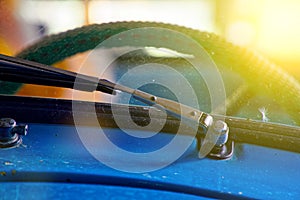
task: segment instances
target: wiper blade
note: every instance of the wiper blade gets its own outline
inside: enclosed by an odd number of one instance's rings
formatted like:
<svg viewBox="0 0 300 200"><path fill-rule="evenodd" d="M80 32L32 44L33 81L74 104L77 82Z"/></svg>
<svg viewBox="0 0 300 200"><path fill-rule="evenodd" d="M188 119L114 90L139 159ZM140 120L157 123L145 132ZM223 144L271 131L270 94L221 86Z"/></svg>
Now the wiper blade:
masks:
<svg viewBox="0 0 300 200"><path fill-rule="evenodd" d="M79 101L77 102L84 105L80 109L72 107L72 101L61 99L39 98L15 96L8 96L0 95L0 112L8 116L24 123L71 124L69 125L74 125L73 112L80 112L84 113L86 118L90 118L95 113L90 113L90 107L94 107L101 127L118 128L118 126L113 116L111 104ZM231 140L237 143L244 143L257 145L300 153L300 127L259 121L255 121L247 119L225 116L225 120L230 128L229 140ZM118 116L126 121L128 109L130 110L131 116L136 122L145 122L145 117L149 117L150 107L120 105L115 105L119 111ZM165 124L161 132L172 134L176 134L181 121L168 116ZM80 125L89 126L95 126L95 123L91 123L90 120L83 120ZM212 117L216 118L219 116L214 116ZM160 118L155 119L160 121ZM181 134L185 135L185 132Z"/></svg>

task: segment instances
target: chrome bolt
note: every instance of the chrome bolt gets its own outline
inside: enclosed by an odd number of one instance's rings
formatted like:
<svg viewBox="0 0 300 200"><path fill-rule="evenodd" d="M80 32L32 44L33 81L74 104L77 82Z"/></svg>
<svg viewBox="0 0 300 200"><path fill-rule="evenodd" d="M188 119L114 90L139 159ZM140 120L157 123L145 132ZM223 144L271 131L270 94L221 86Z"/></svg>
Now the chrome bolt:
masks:
<svg viewBox="0 0 300 200"><path fill-rule="evenodd" d="M28 129L28 125L16 125L16 121L14 119L8 118L1 118L0 121L0 148L6 148L15 147L21 144L22 140L21 135L25 136L27 133Z"/></svg>
<svg viewBox="0 0 300 200"><path fill-rule="evenodd" d="M218 146L223 145L227 142L228 138L228 135L229 129L227 125L224 121L218 120L217 121L213 123L213 129L215 133L219 135L218 140L217 138L216 145Z"/></svg>

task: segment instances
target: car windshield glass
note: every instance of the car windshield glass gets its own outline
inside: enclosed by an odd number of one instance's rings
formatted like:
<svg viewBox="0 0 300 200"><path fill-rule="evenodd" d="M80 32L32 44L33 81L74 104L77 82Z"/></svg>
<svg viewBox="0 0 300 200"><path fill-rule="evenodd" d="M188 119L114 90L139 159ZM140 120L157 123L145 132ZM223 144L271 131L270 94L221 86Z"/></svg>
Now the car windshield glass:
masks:
<svg viewBox="0 0 300 200"><path fill-rule="evenodd" d="M299 85L298 69L294 67L297 63L296 39L290 33L297 33L296 26L290 26L286 29L278 31L271 23L275 21L268 16L283 17L277 13L282 7L293 8L285 16L289 22L294 23L292 16L297 15L300 4L293 2L283 4L266 1L264 5L258 6L253 2L246 12L241 12L244 3L237 1L229 7L219 1L188 1L188 3L167 1L158 2L146 1L135 2L128 1L34 1L1 3L1 13L7 20L1 23L1 54L31 61L67 71L71 74L76 75L76 79L63 76L57 77L52 73L50 78L37 71L24 72L25 80L20 77L23 71L17 68L12 71L2 71L1 93L18 96L26 96L124 104L146 106L150 104L137 98L130 92L118 92L114 95L104 93L113 93L112 88L93 85L97 89L101 88L102 92L81 89L90 83L80 83L81 77L90 77L119 84L135 90L146 92L153 98L150 102L155 102L156 98L164 98L212 115L237 117L262 122L271 122L296 126L299 122ZM170 11L151 18L136 12L135 5L149 9L168 8ZM118 15L112 14L108 20L105 10L109 8L120 11ZM177 9L182 6L180 10L190 19L182 21L177 14ZM48 15L47 10L48 6L56 10L54 15ZM42 86L37 84L36 79L39 83L46 79L49 81ZM94 9L100 10L100 6L104 13L96 13ZM141 19L146 22L133 22ZM126 2L127 9L122 9ZM114 22L122 20L131 22Z"/></svg>

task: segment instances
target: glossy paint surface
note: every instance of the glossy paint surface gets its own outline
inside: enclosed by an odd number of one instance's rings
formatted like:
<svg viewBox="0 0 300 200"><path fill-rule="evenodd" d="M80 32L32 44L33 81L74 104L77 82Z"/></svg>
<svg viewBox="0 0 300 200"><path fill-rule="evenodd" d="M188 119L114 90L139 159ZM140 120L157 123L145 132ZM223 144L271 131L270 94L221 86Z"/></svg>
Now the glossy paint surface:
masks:
<svg viewBox="0 0 300 200"><path fill-rule="evenodd" d="M112 197L130 199L134 196L138 199L151 199L161 195L168 199L176 198L185 199L195 198L202 195L206 196L213 191L219 192L225 198L231 198L225 195L233 195L232 198L240 198L247 197L265 199L296 199L300 197L300 187L298 183L300 176L299 168L300 158L299 154L246 144L237 144L233 158L223 161L207 159L198 159L194 143L179 160L165 168L150 173L126 173L107 167L93 157L85 148L81 142L74 126L70 125L29 124L29 131L27 136L23 138L23 146L11 149L0 150L0 178L1 186L0 191L4 199L27 199L28 195L41 199L64 198L77 198L82 195L92 198L102 197L107 199ZM154 146L159 147L159 142L165 142L170 135L162 133L152 141ZM133 150L136 144L120 137L119 144ZM119 135L125 134L118 129L106 129L106 134ZM146 151L154 147L150 144L137 147L137 151ZM98 148L99 153L104 153L114 158L121 155L109 155L109 150ZM87 131L94 127L86 127ZM119 162L116 159L110 162Z"/></svg>

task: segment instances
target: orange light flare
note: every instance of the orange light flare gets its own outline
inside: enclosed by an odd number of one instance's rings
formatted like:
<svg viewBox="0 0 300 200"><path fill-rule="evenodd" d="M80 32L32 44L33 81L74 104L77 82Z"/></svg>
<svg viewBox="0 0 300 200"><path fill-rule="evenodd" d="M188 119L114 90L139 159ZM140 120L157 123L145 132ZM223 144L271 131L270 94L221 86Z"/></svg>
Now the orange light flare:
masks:
<svg viewBox="0 0 300 200"><path fill-rule="evenodd" d="M296 0L264 0L260 1L238 0L229 11L231 14L225 30L225 35L227 39L238 45L249 47L258 51L267 56L283 67L286 70L298 78L300 78L300 68L298 67L300 64L300 1Z"/></svg>

